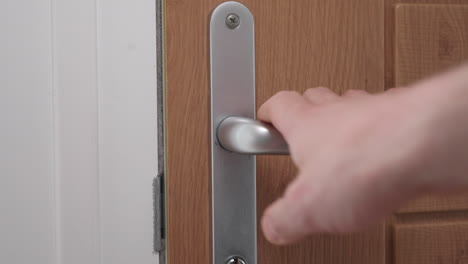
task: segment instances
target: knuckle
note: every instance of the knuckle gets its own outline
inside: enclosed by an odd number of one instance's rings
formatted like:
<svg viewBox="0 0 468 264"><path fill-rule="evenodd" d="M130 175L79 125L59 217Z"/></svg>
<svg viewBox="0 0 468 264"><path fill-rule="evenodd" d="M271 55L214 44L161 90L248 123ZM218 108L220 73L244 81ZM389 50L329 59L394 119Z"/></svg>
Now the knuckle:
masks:
<svg viewBox="0 0 468 264"><path fill-rule="evenodd" d="M292 99L296 97L297 97L298 93L294 91L279 91L270 98L270 103L275 107L277 107L279 105L283 105Z"/></svg>
<svg viewBox="0 0 468 264"><path fill-rule="evenodd" d="M311 88L317 91L330 92L332 91L327 87L321 86L317 86L319 87Z"/></svg>
<svg viewBox="0 0 468 264"><path fill-rule="evenodd" d="M316 212L315 210L309 210L314 207L312 206L314 203L314 198L313 190L308 185L303 183L304 184L297 184L288 188L286 196L289 196L290 201L294 203L302 209L299 209L301 213L295 217L298 217L297 221L298 225L297 228L307 233L323 229L325 228L321 226L320 227Z"/></svg>
<svg viewBox="0 0 468 264"><path fill-rule="evenodd" d="M363 90L358 90L352 89L354 90L348 90L343 94L346 96L350 96L363 95L367 94L367 92Z"/></svg>
<svg viewBox="0 0 468 264"><path fill-rule="evenodd" d="M284 91L280 91L275 94L274 97L282 98L292 96L294 96L299 93L295 91L291 91L283 90Z"/></svg>
<svg viewBox="0 0 468 264"><path fill-rule="evenodd" d="M294 183L288 186L285 192L285 196L286 200L300 205L308 205L311 199L311 191L312 191L307 184L298 182L294 182Z"/></svg>
<svg viewBox="0 0 468 264"><path fill-rule="evenodd" d="M392 93L397 93L401 92L405 90L405 87L396 87L394 88L388 89L386 92L387 94Z"/></svg>
<svg viewBox="0 0 468 264"><path fill-rule="evenodd" d="M271 99L273 103L272 104L274 108L276 108L279 115L284 116L285 113L293 114L295 115L301 111L306 109L306 105L303 104L303 99L301 95L297 92L295 91L283 91L276 93Z"/></svg>
<svg viewBox="0 0 468 264"><path fill-rule="evenodd" d="M318 87L310 88L308 88L304 93L304 94L308 94L321 93L328 93L332 91L329 88L321 86Z"/></svg>

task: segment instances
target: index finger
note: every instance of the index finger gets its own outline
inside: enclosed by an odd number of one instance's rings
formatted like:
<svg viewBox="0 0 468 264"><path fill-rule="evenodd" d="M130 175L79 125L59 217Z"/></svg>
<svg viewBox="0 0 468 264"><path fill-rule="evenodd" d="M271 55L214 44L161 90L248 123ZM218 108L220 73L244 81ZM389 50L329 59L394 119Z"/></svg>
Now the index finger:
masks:
<svg viewBox="0 0 468 264"><path fill-rule="evenodd" d="M282 91L277 93L265 102L259 109L257 115L258 119L267 122L272 123L279 131L284 137L292 126L293 123L296 122L303 113L305 109L311 106L311 105L302 95L297 92L293 91Z"/></svg>

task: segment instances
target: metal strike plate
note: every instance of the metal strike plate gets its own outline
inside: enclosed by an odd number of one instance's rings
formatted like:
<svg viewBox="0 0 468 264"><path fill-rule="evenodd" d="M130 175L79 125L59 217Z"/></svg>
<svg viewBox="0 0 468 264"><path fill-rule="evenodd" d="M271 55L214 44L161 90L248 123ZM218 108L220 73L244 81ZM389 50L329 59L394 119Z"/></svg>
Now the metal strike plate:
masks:
<svg viewBox="0 0 468 264"><path fill-rule="evenodd" d="M255 155L243 155L227 151L220 146L216 136L216 130L220 122L229 116L237 116L255 119L255 63L254 40L254 22L253 17L248 8L237 2L225 2L217 7L212 13L210 24L211 107L211 154L212 176L212 248L214 264L224 264L231 261L233 257L238 257L248 264L257 264L256 213L256 174Z"/></svg>

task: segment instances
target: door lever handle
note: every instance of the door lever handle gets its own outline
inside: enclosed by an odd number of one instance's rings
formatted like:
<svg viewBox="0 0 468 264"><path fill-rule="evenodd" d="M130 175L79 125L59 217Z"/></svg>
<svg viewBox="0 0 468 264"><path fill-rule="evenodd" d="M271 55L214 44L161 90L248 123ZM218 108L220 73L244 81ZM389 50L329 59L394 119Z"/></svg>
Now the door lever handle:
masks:
<svg viewBox="0 0 468 264"><path fill-rule="evenodd" d="M236 116L230 116L220 122L217 128L217 139L223 149L240 154L259 155L265 154L288 155L289 153L288 145L278 130L271 125L267 123L248 118Z"/></svg>

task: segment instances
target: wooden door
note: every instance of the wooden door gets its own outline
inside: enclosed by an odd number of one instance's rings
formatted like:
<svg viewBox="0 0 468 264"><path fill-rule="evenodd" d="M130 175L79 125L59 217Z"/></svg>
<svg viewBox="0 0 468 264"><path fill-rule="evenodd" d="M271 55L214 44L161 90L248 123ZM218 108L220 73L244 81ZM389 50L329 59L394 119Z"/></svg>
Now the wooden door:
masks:
<svg viewBox="0 0 468 264"><path fill-rule="evenodd" d="M257 107L279 90L295 90L301 92L310 87L326 86L340 93L350 89L364 89L375 94L398 85L404 85L468 58L468 2L464 0L242 0L254 15L256 35L256 85ZM169 264L194 263L211 263L210 218L210 146L209 33L210 12L223 1L217 0L165 0L165 43L165 82L166 140L167 242L167 258ZM424 197L401 209L379 226L357 234L341 235L315 235L295 245L279 247L270 244L258 232L258 264L291 263L357 263L361 264L442 263L468 263L468 194L454 197ZM257 182L258 216L262 215L263 209L283 192L288 182L295 176L296 170L288 157L264 156L257 158Z"/></svg>

